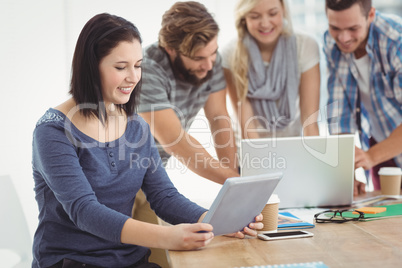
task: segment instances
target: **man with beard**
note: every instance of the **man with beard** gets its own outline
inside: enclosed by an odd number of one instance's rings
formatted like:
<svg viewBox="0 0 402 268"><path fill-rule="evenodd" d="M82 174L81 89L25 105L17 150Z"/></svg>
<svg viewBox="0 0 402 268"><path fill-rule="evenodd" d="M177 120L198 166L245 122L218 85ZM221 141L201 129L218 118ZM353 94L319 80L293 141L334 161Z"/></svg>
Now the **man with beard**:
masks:
<svg viewBox="0 0 402 268"><path fill-rule="evenodd" d="M149 124L157 143L162 160L165 165L170 156L174 156L196 174L218 183L223 184L228 177L238 176L236 156L236 148L230 119L226 109L225 81L221 64L221 58L217 51L218 25L201 3L191 2L177 2L162 16L162 27L159 33L159 41L145 48L144 57L142 66L143 70L142 91L140 97L139 113ZM215 146L219 160L212 157L196 139L187 133L196 115L203 107L210 126Z"/></svg>
<svg viewBox="0 0 402 268"><path fill-rule="evenodd" d="M324 37L324 50L328 63L328 88L329 96L328 105L330 134L359 132L362 149L355 148L355 168L362 167L370 173L375 191L380 189L380 184L378 172L381 167L402 167L402 46L402 21L401 17L382 14L374 9L371 0L326 0L326 13L328 18L329 28ZM364 188L361 183L355 181L355 195L364 192Z"/></svg>
<svg viewBox="0 0 402 268"><path fill-rule="evenodd" d="M226 84L221 63L221 58L217 51L218 47L217 40L219 27L211 15L201 3L191 2L176 2L162 17L162 26L159 33L159 41L144 49L142 90L139 103L139 113L148 123L155 138L164 166L172 155L180 161L191 170L202 177L221 184L229 177L239 176L236 152L236 146L230 118L226 109ZM211 156L207 151L188 131L195 117L203 107L209 123L218 160ZM140 200L137 195L133 210L133 218L153 222L158 222L144 197ZM153 257L157 254L154 248L150 259L164 267L162 261Z"/></svg>

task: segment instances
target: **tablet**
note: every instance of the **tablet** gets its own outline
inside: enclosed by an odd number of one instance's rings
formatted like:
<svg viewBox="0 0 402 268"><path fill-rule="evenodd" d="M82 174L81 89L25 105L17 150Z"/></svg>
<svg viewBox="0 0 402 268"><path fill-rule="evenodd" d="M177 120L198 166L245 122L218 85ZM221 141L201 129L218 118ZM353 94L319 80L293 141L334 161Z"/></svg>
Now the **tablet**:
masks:
<svg viewBox="0 0 402 268"><path fill-rule="evenodd" d="M233 233L240 231L250 223L253 222L255 217L260 214L265 205L282 177L282 172L275 172L277 173L272 173L243 177L228 178L223 185L202 222L208 223L213 226L213 232L215 236Z"/></svg>

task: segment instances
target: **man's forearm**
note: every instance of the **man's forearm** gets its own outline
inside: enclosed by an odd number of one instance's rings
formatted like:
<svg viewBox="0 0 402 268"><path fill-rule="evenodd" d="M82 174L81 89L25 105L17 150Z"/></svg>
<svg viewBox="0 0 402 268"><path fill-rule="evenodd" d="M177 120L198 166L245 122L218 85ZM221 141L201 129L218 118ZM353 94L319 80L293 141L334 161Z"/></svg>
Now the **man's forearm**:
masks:
<svg viewBox="0 0 402 268"><path fill-rule="evenodd" d="M222 165L226 165L237 172L238 167L237 150L235 136L232 127L231 123L230 118L226 119L222 118L217 120L211 124L211 131L214 142L214 145L218 158Z"/></svg>
<svg viewBox="0 0 402 268"><path fill-rule="evenodd" d="M374 165L377 165L383 162L393 158L401 154L402 152L402 125L399 125L390 135L388 138L370 148L367 152L372 160Z"/></svg>
<svg viewBox="0 0 402 268"><path fill-rule="evenodd" d="M168 153L175 157L192 171L198 175L205 178L218 183L223 184L227 178L232 177L240 175L227 165L211 156L207 151L195 138L190 135L186 133L182 140L173 146L168 149L166 147L165 149Z"/></svg>

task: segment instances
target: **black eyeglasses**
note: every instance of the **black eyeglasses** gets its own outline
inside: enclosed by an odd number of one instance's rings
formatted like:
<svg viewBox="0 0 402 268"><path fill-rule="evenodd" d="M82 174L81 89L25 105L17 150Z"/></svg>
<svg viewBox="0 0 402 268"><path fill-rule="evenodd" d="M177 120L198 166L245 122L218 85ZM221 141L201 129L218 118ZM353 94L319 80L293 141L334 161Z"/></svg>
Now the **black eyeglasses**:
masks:
<svg viewBox="0 0 402 268"><path fill-rule="evenodd" d="M314 215L314 220L315 218L316 223L321 223L332 222L341 223L349 221L357 221L361 219L364 219L364 212L359 211L355 210L328 210L321 212Z"/></svg>

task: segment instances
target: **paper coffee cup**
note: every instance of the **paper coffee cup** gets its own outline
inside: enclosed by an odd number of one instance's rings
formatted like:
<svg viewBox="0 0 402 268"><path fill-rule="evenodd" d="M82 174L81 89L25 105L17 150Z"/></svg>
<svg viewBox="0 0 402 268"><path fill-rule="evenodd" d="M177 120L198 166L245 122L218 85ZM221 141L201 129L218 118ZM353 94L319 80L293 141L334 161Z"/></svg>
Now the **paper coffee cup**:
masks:
<svg viewBox="0 0 402 268"><path fill-rule="evenodd" d="M401 177L402 173L401 168L397 167L384 167L379 170L378 174L380 175L380 179L381 193L384 195L400 195L401 189Z"/></svg>
<svg viewBox="0 0 402 268"><path fill-rule="evenodd" d="M278 209L280 201L278 195L274 194L273 193L267 203L263 209L261 213L263 216L263 218L262 222L264 225L263 229L261 229L257 232L260 233L277 232L278 220Z"/></svg>

